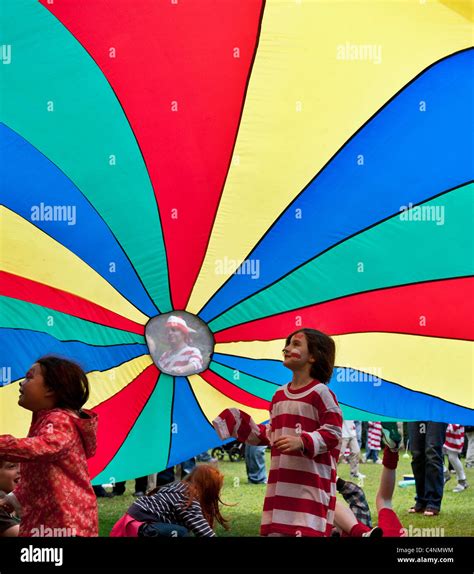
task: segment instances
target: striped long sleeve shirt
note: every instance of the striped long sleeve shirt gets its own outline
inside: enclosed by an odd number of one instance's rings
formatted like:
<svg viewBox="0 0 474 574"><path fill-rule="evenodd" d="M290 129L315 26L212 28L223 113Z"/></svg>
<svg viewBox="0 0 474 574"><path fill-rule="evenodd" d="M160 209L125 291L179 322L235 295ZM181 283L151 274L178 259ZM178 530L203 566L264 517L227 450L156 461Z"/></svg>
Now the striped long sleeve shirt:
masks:
<svg viewBox="0 0 474 574"><path fill-rule="evenodd" d="M381 450L382 426L380 422L368 421L368 436L367 445L369 449L374 450Z"/></svg>
<svg viewBox="0 0 474 574"><path fill-rule="evenodd" d="M183 526L194 533L198 537L212 537L216 536L203 514L200 503L195 499L188 507L187 486L182 482L176 482L164 486L151 496L144 496L136 500L131 506L127 512L134 519L141 522L161 522L171 524L175 524Z"/></svg>
<svg viewBox="0 0 474 574"><path fill-rule="evenodd" d="M444 448L460 454L462 452L464 444L464 428L462 425L454 424L449 424L446 431L446 435L445 439Z"/></svg>
<svg viewBox="0 0 474 574"><path fill-rule="evenodd" d="M291 389L291 384L284 385L275 393L270 406L270 423L258 425L244 412L234 408L225 410L212 422L221 439L233 437L248 444L259 444L272 445L282 435L301 436L305 450L283 454L274 446L271 450L271 464L261 523L261 535L280 534L290 536L329 536L332 528L336 498L336 470L341 438L342 414L335 396L327 386L317 381L313 381L306 386L295 391Z"/></svg>
<svg viewBox="0 0 474 574"><path fill-rule="evenodd" d="M175 353L170 350L163 353L159 360L158 365L160 369L167 371L173 371L179 368L188 368L195 371L201 370L203 366L203 359L200 350L196 347L185 346L177 352Z"/></svg>

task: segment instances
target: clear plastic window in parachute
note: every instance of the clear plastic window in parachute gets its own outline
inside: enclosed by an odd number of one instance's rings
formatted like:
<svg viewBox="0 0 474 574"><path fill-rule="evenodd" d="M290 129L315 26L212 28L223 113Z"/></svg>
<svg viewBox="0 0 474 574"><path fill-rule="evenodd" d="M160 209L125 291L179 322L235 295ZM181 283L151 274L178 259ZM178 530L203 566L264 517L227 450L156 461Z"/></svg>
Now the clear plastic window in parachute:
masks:
<svg viewBox="0 0 474 574"><path fill-rule="evenodd" d="M164 314L153 318L146 325L145 334L148 347L152 358L157 367L163 372L175 376L185 376L200 373L207 369L213 349L214 339L206 324L196 316L186 312Z"/></svg>

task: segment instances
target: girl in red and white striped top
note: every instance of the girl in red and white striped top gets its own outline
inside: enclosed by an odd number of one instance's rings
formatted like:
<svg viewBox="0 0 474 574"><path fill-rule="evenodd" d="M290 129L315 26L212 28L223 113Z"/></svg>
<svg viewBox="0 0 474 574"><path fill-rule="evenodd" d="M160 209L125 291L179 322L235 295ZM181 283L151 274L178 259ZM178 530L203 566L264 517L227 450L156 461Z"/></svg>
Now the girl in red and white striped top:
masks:
<svg viewBox="0 0 474 574"><path fill-rule="evenodd" d="M451 451L457 453L461 455L464 444L464 428L462 425L454 424L449 424L446 431L446 435L445 439L444 448Z"/></svg>
<svg viewBox="0 0 474 574"><path fill-rule="evenodd" d="M202 370L203 362L201 353L198 348L187 345L177 351L169 350L163 353L159 360L158 364L160 369L166 372L170 371L174 374L193 374L201 370Z"/></svg>
<svg viewBox="0 0 474 574"><path fill-rule="evenodd" d="M261 536L329 536L333 525L336 496L336 471L341 439L342 414L335 395L326 387L333 371L335 356L335 342L324 333L311 329L301 329L287 337L283 364L293 372L292 381L278 389L270 404L270 423L257 425L249 415L237 409L227 409L212 422L221 439L232 437L249 444L271 445L271 464L261 524Z"/></svg>
<svg viewBox="0 0 474 574"><path fill-rule="evenodd" d="M365 457L365 461L371 460L375 463L381 463L381 460L379 459L378 454L381 448L382 427L380 422L368 421L367 438L367 448Z"/></svg>
<svg viewBox="0 0 474 574"><path fill-rule="evenodd" d="M190 328L182 317L172 315L168 319L165 325L167 332L167 337L170 349L162 354L158 362L159 369L166 373L174 375L187 375L196 373L202 371L203 363L203 359L200 350L196 347L189 346L191 333L196 331Z"/></svg>
<svg viewBox="0 0 474 574"><path fill-rule="evenodd" d="M445 442L443 446L444 453L447 454L449 460L456 473L458 484L453 490L453 492L460 492L466 489L468 485L463 465L460 458L464 444L464 428L462 425L454 424L449 424L447 428ZM449 473L445 467L445 477L449 477Z"/></svg>
<svg viewBox="0 0 474 574"><path fill-rule="evenodd" d="M382 427L380 422L368 421L368 448L379 451L381 449Z"/></svg>

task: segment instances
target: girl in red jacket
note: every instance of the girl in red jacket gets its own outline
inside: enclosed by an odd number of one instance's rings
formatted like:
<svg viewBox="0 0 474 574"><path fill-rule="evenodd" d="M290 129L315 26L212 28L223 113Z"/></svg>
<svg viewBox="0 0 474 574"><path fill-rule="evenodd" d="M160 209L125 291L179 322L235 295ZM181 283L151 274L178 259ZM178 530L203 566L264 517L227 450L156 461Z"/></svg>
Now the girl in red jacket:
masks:
<svg viewBox="0 0 474 574"><path fill-rule="evenodd" d="M40 359L32 365L20 387L19 405L33 412L32 422L27 438L16 438L10 435L0 435L0 459L21 463L21 482L0 504L13 508L22 515L19 536L98 536L98 519L96 498L90 483L87 461L96 451L97 414L81 409L88 399L89 389L87 377L81 368L73 362L58 357L48 356Z"/></svg>

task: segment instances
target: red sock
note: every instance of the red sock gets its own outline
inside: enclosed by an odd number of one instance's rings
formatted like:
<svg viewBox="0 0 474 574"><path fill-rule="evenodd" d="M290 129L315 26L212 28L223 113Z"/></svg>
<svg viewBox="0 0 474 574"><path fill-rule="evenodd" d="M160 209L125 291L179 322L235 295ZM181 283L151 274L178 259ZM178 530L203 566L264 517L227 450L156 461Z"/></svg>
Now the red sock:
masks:
<svg viewBox="0 0 474 574"><path fill-rule="evenodd" d="M370 531L372 529L359 522L357 524L353 526L350 532L350 537L362 537L363 534Z"/></svg>
<svg viewBox="0 0 474 574"><path fill-rule="evenodd" d="M399 458L399 454L398 451L396 452L391 451L387 446L385 446L383 456L383 464L386 468L394 470L397 468Z"/></svg>

